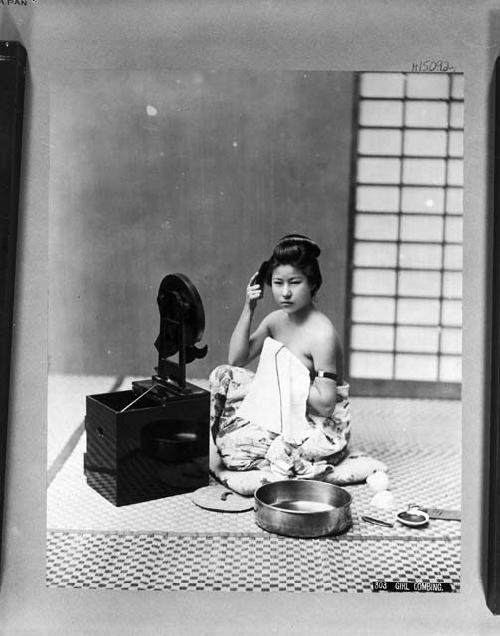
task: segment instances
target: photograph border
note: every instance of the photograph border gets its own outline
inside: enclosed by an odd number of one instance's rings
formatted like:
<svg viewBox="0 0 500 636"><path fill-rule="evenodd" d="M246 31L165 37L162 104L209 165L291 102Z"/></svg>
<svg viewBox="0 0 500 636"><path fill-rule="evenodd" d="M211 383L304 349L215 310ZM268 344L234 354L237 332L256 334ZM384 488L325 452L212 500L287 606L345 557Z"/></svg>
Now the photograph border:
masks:
<svg viewBox="0 0 500 636"><path fill-rule="evenodd" d="M0 40L0 88L2 95L0 102L0 238L1 242L0 257L0 439L0 553L2 544L7 452L7 429L9 409L11 353L12 345L16 259L17 234L21 177L21 160L25 78L27 62L27 54L25 48L17 41Z"/></svg>
<svg viewBox="0 0 500 636"><path fill-rule="evenodd" d="M491 258L493 108L489 105L494 63L500 49L500 8L493 0L474 5L464 0L446 0L438 5L430 0L418 4L360 0L354 2L313 0L308 4L269 0L253 3L152 1L147 8L134 2L95 2L85 6L73 0L40 0L24 6L0 7L4 37L21 40L30 53L30 90L25 132L31 133L23 162L27 169L22 183L12 368L5 513L3 583L0 592L0 622L9 633L62 634L81 631L112 634L135 629L138 633L233 634L253 634L272 625L277 634L289 634L304 628L319 635L342 629L347 634L366 632L421 634L497 634L500 624L486 606L483 573L486 561L488 460L490 454ZM370 71L411 69L418 61L445 59L465 75L467 144L464 245L467 272L464 293L464 415L463 464L468 473L464 483L463 588L460 595L445 598L438 594L340 596L334 600L324 595L221 595L202 593L117 592L48 590L44 587L45 458L47 334L47 249L49 144L48 125L49 98L48 77L61 69L160 66L167 61L178 66L212 63L239 66L250 64L261 67L353 69Z"/></svg>
<svg viewBox="0 0 500 636"><path fill-rule="evenodd" d="M488 549L487 605L494 614L500 614L500 57L496 61L494 78L495 112L494 193L493 230L492 291L491 365L491 395L490 448L489 498L489 526Z"/></svg>

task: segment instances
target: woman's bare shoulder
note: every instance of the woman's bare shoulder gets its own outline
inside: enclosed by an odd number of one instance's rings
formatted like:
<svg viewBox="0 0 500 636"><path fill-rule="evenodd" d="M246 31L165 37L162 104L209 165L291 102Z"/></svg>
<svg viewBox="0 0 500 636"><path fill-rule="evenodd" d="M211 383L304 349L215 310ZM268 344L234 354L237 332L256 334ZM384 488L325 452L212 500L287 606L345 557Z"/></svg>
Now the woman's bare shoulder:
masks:
<svg viewBox="0 0 500 636"><path fill-rule="evenodd" d="M326 315L319 311L315 312L311 325L314 329L314 333L318 335L318 337L325 338L330 338L334 339L338 338L337 330L330 319Z"/></svg>
<svg viewBox="0 0 500 636"><path fill-rule="evenodd" d="M312 348L327 348L333 350L342 349L341 339L332 321L324 314L318 311L310 325L311 342Z"/></svg>

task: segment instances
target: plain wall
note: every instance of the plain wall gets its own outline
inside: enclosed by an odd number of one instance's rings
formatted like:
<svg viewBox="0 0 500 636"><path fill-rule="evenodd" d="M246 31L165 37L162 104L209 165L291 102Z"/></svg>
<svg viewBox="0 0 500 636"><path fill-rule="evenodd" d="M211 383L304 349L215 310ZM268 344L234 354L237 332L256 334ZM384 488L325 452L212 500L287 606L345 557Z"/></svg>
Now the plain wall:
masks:
<svg viewBox="0 0 500 636"><path fill-rule="evenodd" d="M154 0L141 4L126 1L76 2L68 0L41 0L26 7L0 7L0 36L23 41L30 55L29 92L27 101L17 283L7 475L7 490L0 599L0 629L5 635L60 634L299 634L468 634L497 634L500 620L490 614L485 604L482 576L485 552L489 416L489 287L491 198L492 72L500 47L500 26L497 2L442 1L388 2L384 0L276 1L250 2ZM47 325L49 182L49 75L77 68L104 70L229 67L264 69L410 70L415 61L444 58L466 75L465 231L463 434L463 561L461 593L456 595L424 594L255 594L176 593L46 589L45 584L45 530Z"/></svg>
<svg viewBox="0 0 500 636"><path fill-rule="evenodd" d="M156 296L163 275L177 271L187 275L199 291L205 309L207 357L187 368L191 377L207 377L213 367L227 360L228 341L241 311L247 281L283 234L297 232L309 235L323 247L320 262L325 280L317 300L342 335L344 326L354 73L232 70L158 70L105 70L61 71L50 75L49 306L49 354L51 371L84 374L150 375L158 355L152 346L160 327ZM273 308L268 291L253 324Z"/></svg>

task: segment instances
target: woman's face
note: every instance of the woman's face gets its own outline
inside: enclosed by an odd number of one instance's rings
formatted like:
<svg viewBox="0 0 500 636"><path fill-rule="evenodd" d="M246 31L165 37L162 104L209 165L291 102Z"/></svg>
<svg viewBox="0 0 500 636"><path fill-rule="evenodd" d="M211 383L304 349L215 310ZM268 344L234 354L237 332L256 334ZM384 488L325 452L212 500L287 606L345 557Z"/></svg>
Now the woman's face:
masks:
<svg viewBox="0 0 500 636"><path fill-rule="evenodd" d="M271 281L271 285L273 297L282 310L289 314L293 314L306 307L310 306L312 302L312 298L311 287L307 278L303 272L291 265L280 265L273 270Z"/></svg>

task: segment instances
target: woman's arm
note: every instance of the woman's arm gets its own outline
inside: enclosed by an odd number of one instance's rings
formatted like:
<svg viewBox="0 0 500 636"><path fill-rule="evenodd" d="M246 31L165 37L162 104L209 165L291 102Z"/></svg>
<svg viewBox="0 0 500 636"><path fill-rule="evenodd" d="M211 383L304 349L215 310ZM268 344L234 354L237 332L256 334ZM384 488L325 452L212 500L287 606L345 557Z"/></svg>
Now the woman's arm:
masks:
<svg viewBox="0 0 500 636"><path fill-rule="evenodd" d="M230 365L244 366L261 352L265 338L269 333L268 318L264 319L254 333L251 334L251 326L255 309L258 301L262 296L261 286L253 284L256 274L254 274L250 280L247 287L244 307L232 334L229 347L228 361Z"/></svg>
<svg viewBox="0 0 500 636"><path fill-rule="evenodd" d="M323 332L314 340L311 351L315 370L321 370L336 374L340 371L337 364L338 356L341 355L340 344L338 337L333 327L321 331ZM330 378L315 377L309 391L308 404L313 413L326 417L332 414L335 407L337 394L337 382Z"/></svg>

